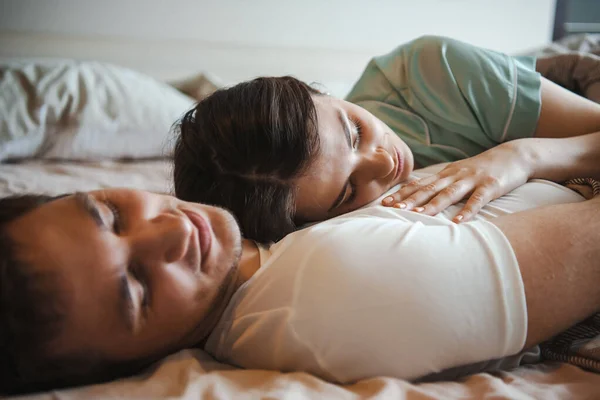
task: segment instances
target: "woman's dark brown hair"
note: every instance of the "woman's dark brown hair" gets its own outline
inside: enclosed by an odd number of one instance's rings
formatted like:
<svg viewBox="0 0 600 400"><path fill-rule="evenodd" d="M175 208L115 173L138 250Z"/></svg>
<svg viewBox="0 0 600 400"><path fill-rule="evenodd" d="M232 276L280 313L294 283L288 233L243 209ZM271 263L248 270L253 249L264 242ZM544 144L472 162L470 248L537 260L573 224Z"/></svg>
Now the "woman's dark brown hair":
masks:
<svg viewBox="0 0 600 400"><path fill-rule="evenodd" d="M321 94L306 84L292 77L265 77L259 78L217 91L197 104L195 108L186 113L178 124L174 155L174 183L176 196L183 200L215 205L228 209L236 216L245 237L264 243L275 241L294 230L301 221L295 220L295 179L303 173L318 150L317 115L312 96Z"/></svg>
<svg viewBox="0 0 600 400"><path fill-rule="evenodd" d="M66 299L62 296L57 275L42 272L24 259L20 246L10 237L8 228L11 222L43 205L63 196L54 197L43 195L28 194L0 199L0 396L4 394L15 394L104 381L135 372L148 363L150 360L119 364L107 362L98 356L81 349L81 354L55 354L51 348L51 343L61 332L63 324Z"/></svg>

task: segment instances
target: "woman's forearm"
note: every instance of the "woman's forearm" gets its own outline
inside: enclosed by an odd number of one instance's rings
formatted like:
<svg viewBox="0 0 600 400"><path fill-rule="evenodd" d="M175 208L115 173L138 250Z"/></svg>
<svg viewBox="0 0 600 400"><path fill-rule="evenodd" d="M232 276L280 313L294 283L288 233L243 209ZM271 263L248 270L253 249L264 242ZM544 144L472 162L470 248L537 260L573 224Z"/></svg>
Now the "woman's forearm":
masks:
<svg viewBox="0 0 600 400"><path fill-rule="evenodd" d="M523 158L530 167L530 178L537 178L560 182L575 178L584 178L589 177L600 179L600 131L589 134L566 138L551 139L547 138L531 138L515 140L514 144L522 154Z"/></svg>
<svg viewBox="0 0 600 400"><path fill-rule="evenodd" d="M600 105L573 93L547 80L542 77L541 97L542 103L540 115L534 138L516 140L515 147L521 152L529 168L530 178L538 178L561 182L575 178L584 178L589 177L600 179Z"/></svg>

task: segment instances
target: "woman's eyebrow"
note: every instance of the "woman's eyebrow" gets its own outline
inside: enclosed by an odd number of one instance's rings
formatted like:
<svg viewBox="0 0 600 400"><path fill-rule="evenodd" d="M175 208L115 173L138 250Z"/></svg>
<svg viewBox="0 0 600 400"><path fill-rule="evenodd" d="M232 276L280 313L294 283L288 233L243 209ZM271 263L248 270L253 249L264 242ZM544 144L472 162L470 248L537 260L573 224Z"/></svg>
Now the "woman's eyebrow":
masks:
<svg viewBox="0 0 600 400"><path fill-rule="evenodd" d="M89 194L82 192L77 192L74 194L74 198L77 203L93 220L100 229L107 230L108 228L102 216L98 206L94 199Z"/></svg>

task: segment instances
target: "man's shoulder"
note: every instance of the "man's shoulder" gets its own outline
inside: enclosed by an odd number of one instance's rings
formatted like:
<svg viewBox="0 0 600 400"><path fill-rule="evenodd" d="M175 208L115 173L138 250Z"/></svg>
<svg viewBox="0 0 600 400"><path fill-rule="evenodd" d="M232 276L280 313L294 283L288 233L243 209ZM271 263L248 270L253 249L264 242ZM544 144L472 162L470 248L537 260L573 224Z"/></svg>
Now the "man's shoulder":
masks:
<svg viewBox="0 0 600 400"><path fill-rule="evenodd" d="M392 229L396 232L400 232L405 226L406 230L415 223L412 217L419 217L418 213L411 213L393 208L376 205L372 205L335 217L331 219L310 225L287 236L270 248L271 252L295 252L309 250L313 251L317 248L328 248L331 252L335 248L342 248L356 245L363 236L376 237Z"/></svg>

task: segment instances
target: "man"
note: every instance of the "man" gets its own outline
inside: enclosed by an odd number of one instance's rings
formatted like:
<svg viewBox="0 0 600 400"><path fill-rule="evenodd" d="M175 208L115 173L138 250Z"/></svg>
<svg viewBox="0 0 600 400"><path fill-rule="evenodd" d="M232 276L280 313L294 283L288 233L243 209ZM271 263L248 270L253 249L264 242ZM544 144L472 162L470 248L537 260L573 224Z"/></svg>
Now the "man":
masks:
<svg viewBox="0 0 600 400"><path fill-rule="evenodd" d="M600 199L587 200L562 186L542 181L529 183L487 206L479 220L458 225L449 222L455 207L436 218L383 207L369 207L296 232L267 250L243 239L229 212L209 206L182 202L172 197L130 190L115 189L71 195L56 199L31 196L0 200L1 261L0 354L4 391L30 390L101 381L132 372L165 355L190 346L202 345L217 357L241 366L306 371L341 383L376 375L413 379L461 365L513 355L555 335L600 309Z"/></svg>

